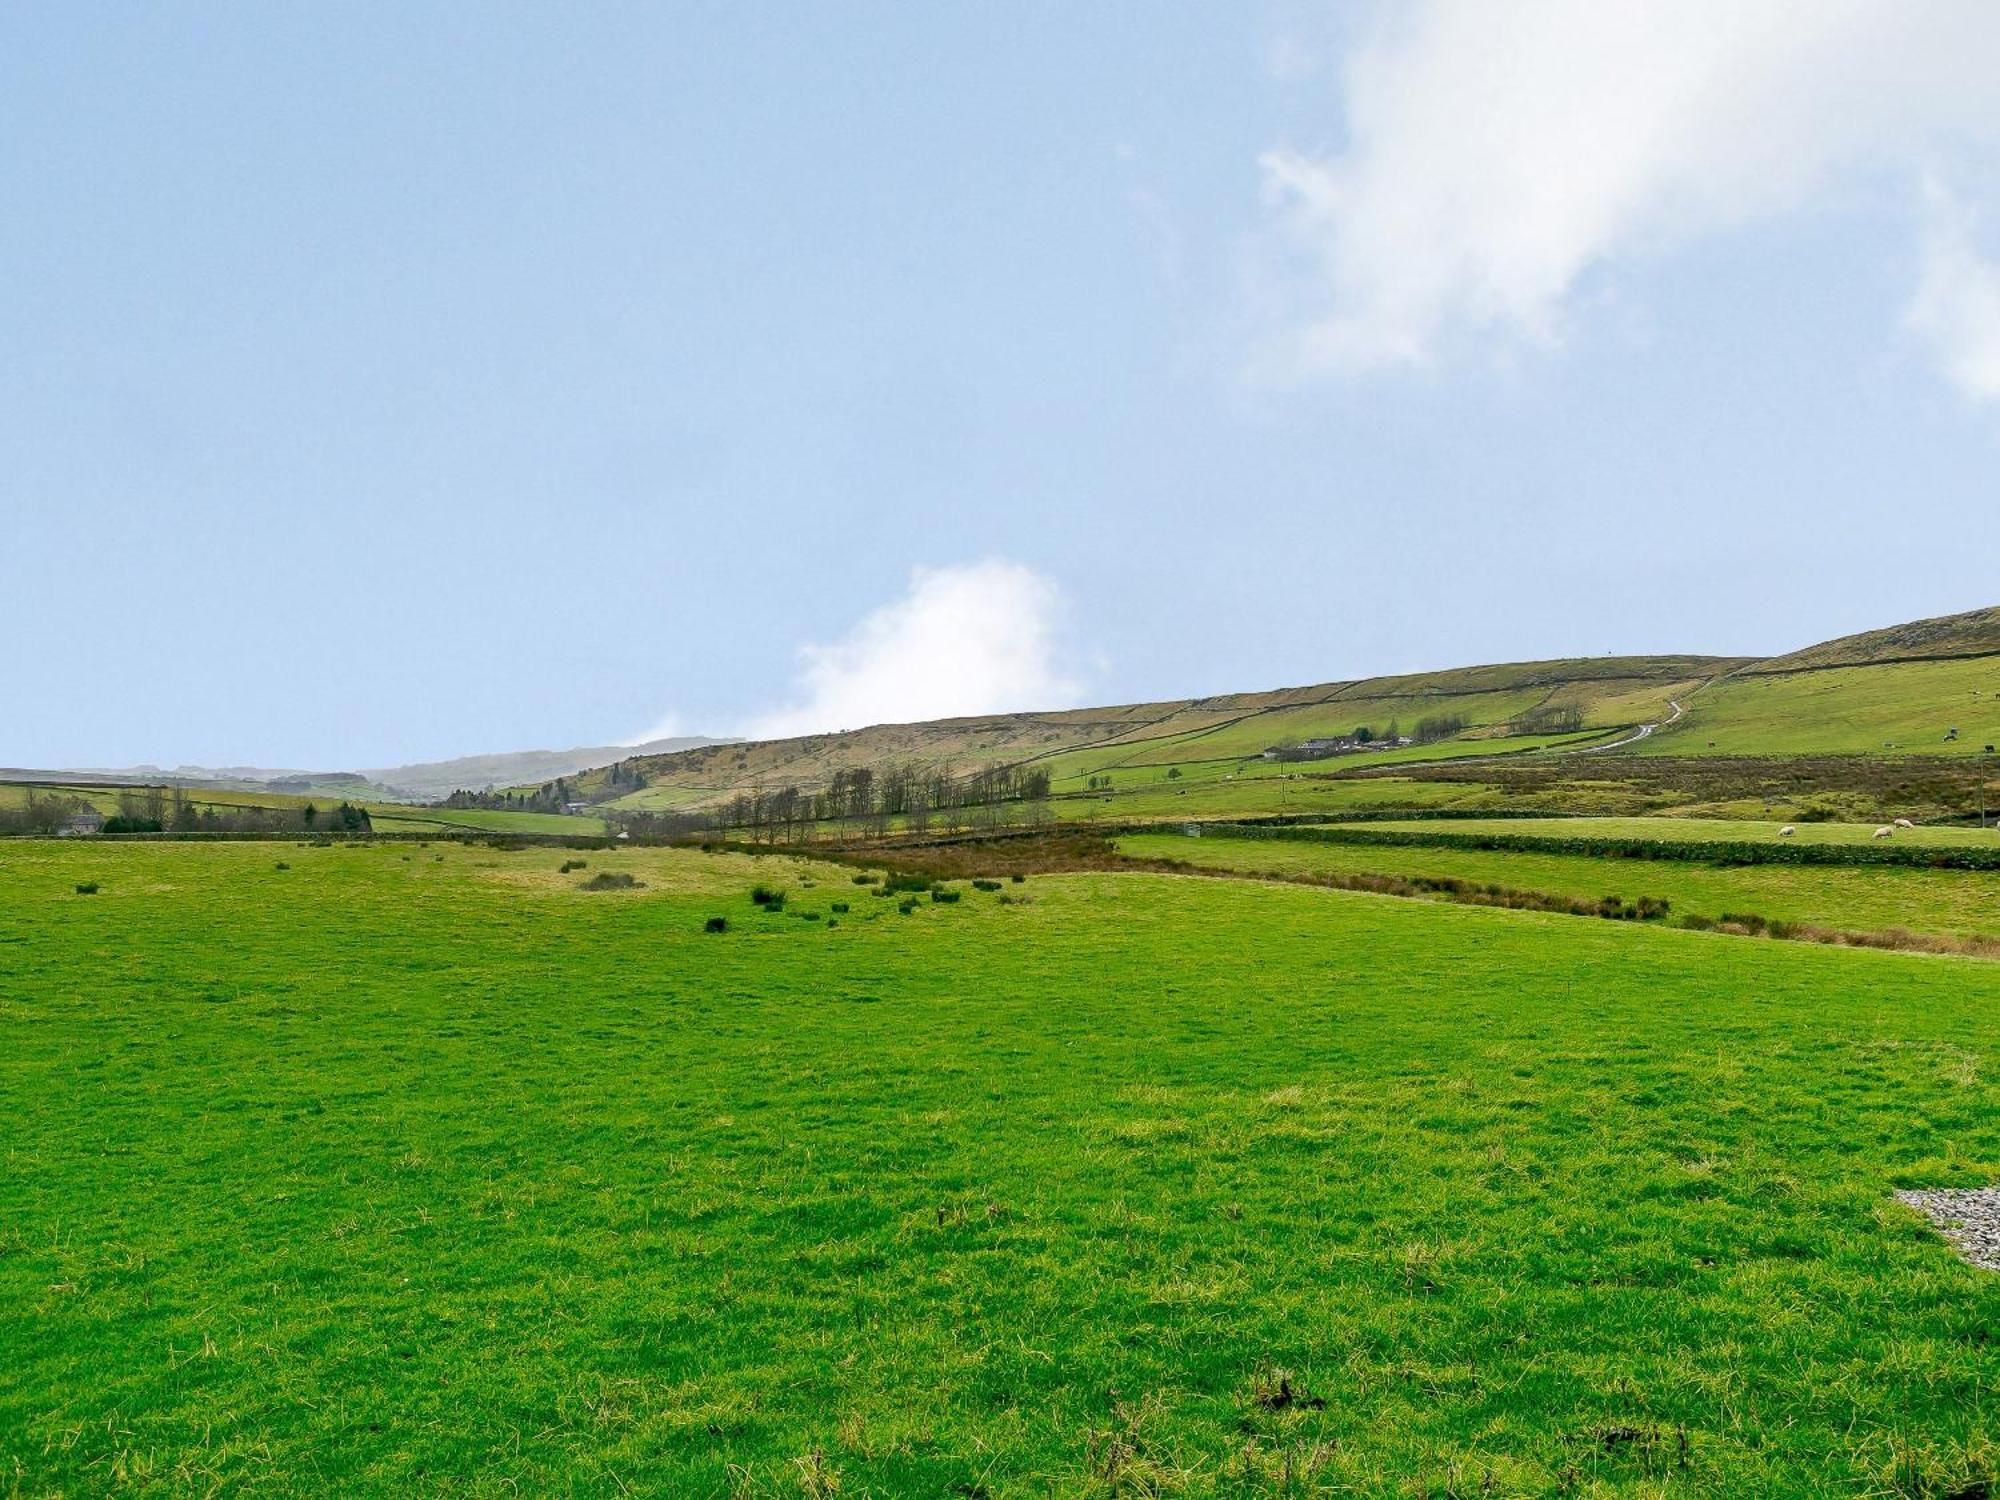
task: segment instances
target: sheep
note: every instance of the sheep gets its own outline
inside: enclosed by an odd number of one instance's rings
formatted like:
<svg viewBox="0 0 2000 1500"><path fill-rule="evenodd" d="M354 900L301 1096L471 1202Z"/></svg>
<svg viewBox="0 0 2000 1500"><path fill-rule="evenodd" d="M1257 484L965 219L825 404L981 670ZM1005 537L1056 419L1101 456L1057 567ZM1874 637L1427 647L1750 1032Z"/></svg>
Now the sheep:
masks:
<svg viewBox="0 0 2000 1500"><path fill-rule="evenodd" d="M1898 818L1893 821L1894 826L1898 828L1912 829L1915 826L1909 818Z"/></svg>
<svg viewBox="0 0 2000 1500"><path fill-rule="evenodd" d="M1893 828L1889 826L1877 827L1872 836L1877 839L1890 838L1893 834Z"/></svg>
<svg viewBox="0 0 2000 1500"><path fill-rule="evenodd" d="M1788 838L1794 836L1796 832L1795 826L1790 825L1785 825L1779 831L1779 837L1784 838Z"/></svg>

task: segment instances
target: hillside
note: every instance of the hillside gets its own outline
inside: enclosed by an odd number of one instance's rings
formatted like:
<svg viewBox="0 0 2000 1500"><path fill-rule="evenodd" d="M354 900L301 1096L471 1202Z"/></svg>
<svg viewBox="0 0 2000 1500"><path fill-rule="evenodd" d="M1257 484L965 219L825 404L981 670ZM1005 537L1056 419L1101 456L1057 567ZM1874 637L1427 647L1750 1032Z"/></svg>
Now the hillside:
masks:
<svg viewBox="0 0 2000 1500"><path fill-rule="evenodd" d="M608 769L573 778L580 793L625 809L695 809L713 805L751 787L824 787L835 773L896 763L948 764L960 775L996 765L1033 765L1048 770L1055 793L1085 789L1094 777L1154 779L1177 770L1177 779L1238 771L1259 774L1280 763L1263 759L1265 750L1367 729L1379 740L1396 732L1413 738L1424 721L1460 721L1442 738L1459 751L1527 748L1549 737L1530 728L1540 720L1566 724L1570 734L1608 732L1667 716L1669 702L1745 664L1741 659L1664 656L1578 659L1494 665L1178 700L1040 713L1016 713L872 727L841 733L707 747L668 755L635 757L621 763L620 780L636 774L645 786L618 796ZM1418 746L1340 757L1342 767L1415 756Z"/></svg>
<svg viewBox="0 0 2000 1500"><path fill-rule="evenodd" d="M1654 753L1715 756L1831 754L1981 756L2000 743L2000 608L1989 608L1851 635L1748 665L1714 682L1689 702L1686 716L1654 737L1647 748Z"/></svg>
<svg viewBox="0 0 2000 1500"><path fill-rule="evenodd" d="M708 812L743 797L820 793L857 773L918 766L960 779L997 767L1045 778L1049 814L1059 819L1194 818L1395 808L1536 806L1569 811L1726 810L1809 792L1861 816L1886 787L1883 768L1900 761L1964 765L1964 772L1924 772L1925 792L1898 791L1910 804L1950 810L1979 804L1979 758L2000 741L2000 607L1865 632L1767 659L1670 656L1571 659L1504 664L1098 708L960 718L642 756L572 778L573 794L617 812ZM1774 762L1818 757L1811 774L1780 772ZM1656 769L1674 763L1711 767L1695 777ZM1540 766L1532 788L1521 773Z"/></svg>
<svg viewBox="0 0 2000 1500"><path fill-rule="evenodd" d="M681 736L638 745L583 747L561 750L534 750L470 756L370 770L364 774L377 782L418 799L440 798L460 789L475 790L545 781L608 765L635 755L656 755L729 742L704 736Z"/></svg>
<svg viewBox="0 0 2000 1500"><path fill-rule="evenodd" d="M1947 616L1936 617L1845 636L1747 666L1742 675L1768 675L1863 665L1876 665L1945 658L1964 658L2000 654L2000 605Z"/></svg>

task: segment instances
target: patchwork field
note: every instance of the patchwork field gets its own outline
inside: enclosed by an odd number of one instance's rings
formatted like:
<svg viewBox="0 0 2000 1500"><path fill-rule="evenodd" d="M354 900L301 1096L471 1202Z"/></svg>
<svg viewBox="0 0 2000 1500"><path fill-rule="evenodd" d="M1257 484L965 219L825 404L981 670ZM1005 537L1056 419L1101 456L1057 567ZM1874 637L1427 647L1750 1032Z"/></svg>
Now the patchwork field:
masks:
<svg viewBox="0 0 2000 1500"><path fill-rule="evenodd" d="M1548 853L1338 844L1313 840L1192 838L1174 834L1136 834L1116 840L1118 850L1139 859L1169 859L1209 869L1305 877L1367 875L1450 878L1591 901L1613 894L1628 906L1647 896L1671 903L1670 920L1750 915L1777 922L1806 923L1865 933L1900 929L1943 937L2000 940L2000 875L1984 871L1767 865L1725 868L1692 861L1618 860Z"/></svg>
<svg viewBox="0 0 2000 1500"><path fill-rule="evenodd" d="M2000 1174L1998 968L1975 960L1903 956L1224 879L1128 874L1040 875L902 909L834 864L657 849L561 854L460 847L12 843L0 858L0 1467L11 1493L357 1495L1979 1495L2000 1478L2000 1292L1889 1196L1896 1187L1985 1185ZM789 893L777 912L749 901L758 882Z"/></svg>
<svg viewBox="0 0 2000 1500"><path fill-rule="evenodd" d="M1656 754L1759 755L1812 753L1978 755L2000 740L2000 655L1971 658L1818 668L1780 674L1745 674L1716 682L1688 700L1686 717L1654 736L1645 749Z"/></svg>
<svg viewBox="0 0 2000 1500"><path fill-rule="evenodd" d="M1368 825L1382 830L1442 834L1502 834L1512 836L1558 838L1598 838L1723 843L1789 843L1871 847L1884 841L1875 838L1881 822L1853 823L1836 822L1783 824L1775 821L1681 817L1606 817L1580 816L1543 818L1453 818L1448 821L1384 819ZM1910 846L1933 849L2000 848L2000 827L1918 826L1894 829L1887 842L1897 847ZM1794 829L1788 837L1779 832L1787 825Z"/></svg>

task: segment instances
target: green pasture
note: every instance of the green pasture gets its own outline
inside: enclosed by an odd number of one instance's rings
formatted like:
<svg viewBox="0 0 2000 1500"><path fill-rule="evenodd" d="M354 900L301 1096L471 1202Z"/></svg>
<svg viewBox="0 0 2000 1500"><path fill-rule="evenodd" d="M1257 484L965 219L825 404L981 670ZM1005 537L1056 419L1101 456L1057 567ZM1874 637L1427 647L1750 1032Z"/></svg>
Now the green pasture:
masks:
<svg viewBox="0 0 2000 1500"><path fill-rule="evenodd" d="M1777 821L1686 817L1608 817L1584 816L1540 818L1475 818L1440 820L1379 820L1367 826L1392 831L1578 838L1654 839L1679 842L1785 842L1860 845L1873 844L1880 823L1785 823ZM1928 848L2000 847L2000 827L1978 828L1967 825L1920 826L1894 829L1890 837L1896 844ZM1780 829L1792 826L1793 834L1782 837Z"/></svg>
<svg viewBox="0 0 2000 1500"><path fill-rule="evenodd" d="M601 817L502 809L438 809L371 803L366 805L374 828L386 832L399 832L467 830L488 832L590 835L603 833L605 826Z"/></svg>
<svg viewBox="0 0 2000 1500"><path fill-rule="evenodd" d="M1359 1496L1972 1496L2000 1479L2000 1291L1890 1197L1897 1186L1989 1184L2000 1172L2000 1044L1992 966L1218 879L1126 874L1043 876L901 911L833 865L665 850L592 851L568 874L548 849L45 842L0 844L0 1468L10 1495ZM748 901L758 881L789 893L775 914ZM588 892L605 872L643 884Z"/></svg>
<svg viewBox="0 0 2000 1500"><path fill-rule="evenodd" d="M1842 753L1875 754L1976 755L1988 744L2000 745L2000 655L1973 658L1834 668L1778 675L1747 675L1724 679L1687 700L1686 717L1645 742L1645 754L1742 755ZM1960 730L1956 740L1946 740L1952 727Z"/></svg>
<svg viewBox="0 0 2000 1500"><path fill-rule="evenodd" d="M1622 860L1529 852L1353 845L1286 839L1192 838L1177 834L1137 834L1117 839L1119 852L1150 859L1172 859L1207 868L1294 876L1369 875L1454 878L1591 901L1613 894L1630 904L1647 895L1672 902L1672 919L1750 914L1774 921L1811 924L1858 932L1909 931L1943 936L2000 938L2000 878L1989 872L1877 867L1763 865L1723 868L1685 861Z"/></svg>
<svg viewBox="0 0 2000 1500"><path fill-rule="evenodd" d="M1366 810L1421 809L1464 805L1479 806L1488 789L1477 783L1419 781L1398 777L1347 779L1311 774L1308 768L1295 768L1292 775L1147 781L1096 793L1080 792L1051 797L1049 807L1059 821L1107 821L1184 818L1194 820L1271 815L1327 815Z"/></svg>

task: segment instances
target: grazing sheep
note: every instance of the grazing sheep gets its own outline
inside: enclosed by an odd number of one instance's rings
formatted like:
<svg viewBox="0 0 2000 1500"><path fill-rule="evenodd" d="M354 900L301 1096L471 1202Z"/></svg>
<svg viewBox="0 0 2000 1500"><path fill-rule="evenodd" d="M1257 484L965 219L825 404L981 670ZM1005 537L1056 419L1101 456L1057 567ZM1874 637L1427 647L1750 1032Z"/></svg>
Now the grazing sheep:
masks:
<svg viewBox="0 0 2000 1500"><path fill-rule="evenodd" d="M1794 836L1796 831L1795 827L1791 825L1786 825L1779 830L1779 836L1788 838Z"/></svg>
<svg viewBox="0 0 2000 1500"><path fill-rule="evenodd" d="M1898 818L1893 821L1893 825L1898 828L1915 828L1913 822L1907 818Z"/></svg>
<svg viewBox="0 0 2000 1500"><path fill-rule="evenodd" d="M1873 838L1879 839L1892 837L1893 833L1893 828L1889 826L1883 826L1876 829L1873 834Z"/></svg>

